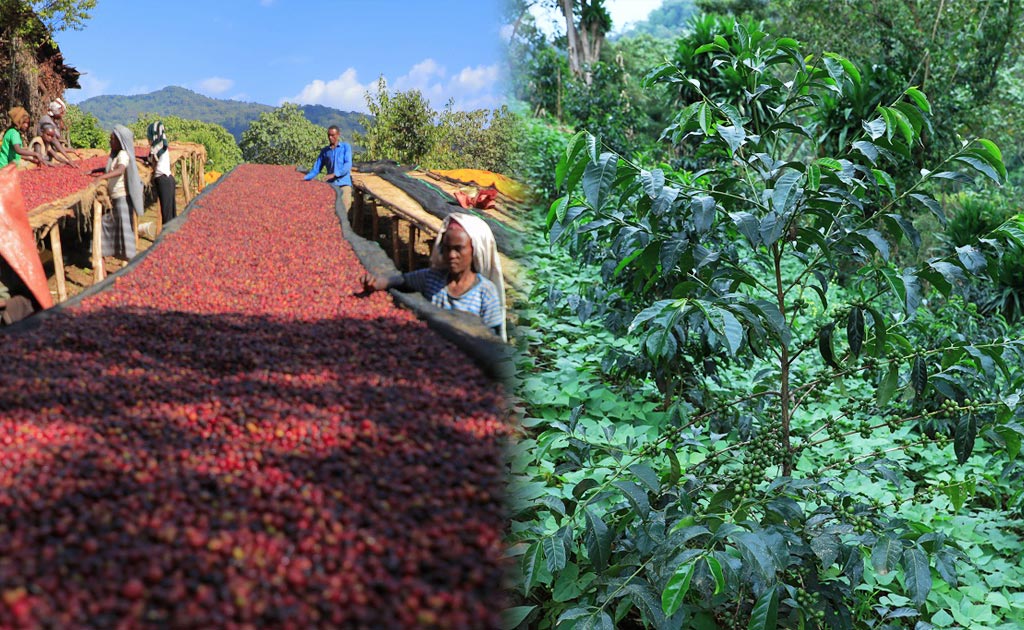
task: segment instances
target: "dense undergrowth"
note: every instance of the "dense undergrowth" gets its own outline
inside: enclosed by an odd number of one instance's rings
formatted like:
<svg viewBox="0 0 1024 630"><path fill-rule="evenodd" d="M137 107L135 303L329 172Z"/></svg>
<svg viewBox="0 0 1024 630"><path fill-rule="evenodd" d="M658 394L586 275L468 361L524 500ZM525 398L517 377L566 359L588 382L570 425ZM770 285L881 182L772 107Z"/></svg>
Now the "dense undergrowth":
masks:
<svg viewBox="0 0 1024 630"><path fill-rule="evenodd" d="M519 311L526 347L519 360L518 394L523 400L523 434L511 454L513 520L510 538L519 569L515 586L523 600L507 614L509 628L604 627L614 618L616 627L689 627L670 623L661 609L663 595L638 578L655 569L649 564L639 571L629 556L663 553L661 575L668 575L694 547L681 538L670 546L671 529L657 540L651 530L667 526L654 497L665 498L717 447L721 451L725 437L709 425L680 432L679 420L663 409L655 382L616 375L612 356L637 352L636 343L610 333L597 318L580 319L579 290L599 280L599 270L583 266L561 248L550 248L537 224L526 247L533 290L530 308ZM830 448L803 453L795 476L823 471L847 506L874 506L907 523L908 532L944 546L940 561L928 568L929 593L919 608L904 594L909 576L872 551L846 560L864 565L864 582L853 595L852 625L864 628L890 627L1008 629L1024 625L1024 573L1017 554L1024 544L1022 468L984 449L956 468L953 442L940 440L941 447L910 454L900 448L885 454L888 482L873 481L860 470L834 468L838 462L858 462L919 436L909 427L865 433L852 426L847 436ZM972 310L955 301L931 315L948 330L968 334L985 325ZM731 579L727 557L716 563L713 556L690 576L692 589L701 581L713 600L720 599L718 580ZM717 388L735 393L755 389L759 370L756 366L724 370L715 380ZM836 392L825 391L795 431L810 436L825 417L839 413ZM823 542L808 554L808 561L822 564L834 551ZM730 627L707 615L692 621L694 627ZM607 529L596 526L587 514L601 513ZM603 552L608 557L600 571L594 564ZM677 444L673 460L664 447ZM813 499L799 507L813 509ZM758 552L739 548L734 554ZM840 579L838 562L832 578Z"/></svg>
<svg viewBox="0 0 1024 630"><path fill-rule="evenodd" d="M577 629L606 628L884 629L949 627L1014 628L1024 621L1014 556L1019 547L1022 360L1020 329L1012 309L991 305L992 287L1015 291L1003 278L1024 243L1024 219L1013 211L976 226L952 200L957 190L976 191L982 178L998 186L1009 179L999 146L984 138L965 140L948 155L920 165L922 139L932 132L931 106L924 93L912 86L878 100L864 114L838 108L860 96L867 76L840 54L804 55L797 41L737 25L695 48L690 66L666 63L650 71L648 82L678 88L681 102L661 139L689 157L693 171L617 154L590 133L580 133L567 145L554 176L564 195L551 205L542 229L554 251L537 241L529 254L538 286L522 317L527 343L521 365L525 436L513 455L515 518L510 533L523 603L508 612L508 627Z"/></svg>

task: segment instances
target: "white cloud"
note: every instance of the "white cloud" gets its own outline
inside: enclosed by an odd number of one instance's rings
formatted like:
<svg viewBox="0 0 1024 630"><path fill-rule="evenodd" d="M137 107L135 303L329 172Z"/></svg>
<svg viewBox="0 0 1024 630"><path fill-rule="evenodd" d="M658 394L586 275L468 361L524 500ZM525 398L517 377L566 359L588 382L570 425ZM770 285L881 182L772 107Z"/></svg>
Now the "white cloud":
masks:
<svg viewBox="0 0 1024 630"><path fill-rule="evenodd" d="M221 94L231 89L234 85L234 81L230 79L219 77L211 77L199 81L198 85L201 91L210 94Z"/></svg>
<svg viewBox="0 0 1024 630"><path fill-rule="evenodd" d="M392 81L385 77L388 92L417 90L428 99L435 110L441 109L452 99L455 109L466 110L497 107L504 102L500 93L501 73L499 65L465 67L450 77L445 68L432 59L428 58L412 66L409 71ZM283 98L278 102L294 102L300 104L321 104L344 110L366 112L365 96L367 92L376 93L376 80L366 84L360 83L355 68L349 68L337 78L326 81L317 79L309 83L295 96Z"/></svg>
<svg viewBox="0 0 1024 630"><path fill-rule="evenodd" d="M452 78L451 83L453 87L457 87L460 91L475 92L488 89L493 86L498 82L500 74L499 66L495 64L490 66L478 66L474 68L465 68Z"/></svg>
<svg viewBox="0 0 1024 630"><path fill-rule="evenodd" d="M67 100L71 103L77 103L96 96L105 95L112 81L102 79L88 71L82 70L79 80L82 89L76 90L71 90L67 92Z"/></svg>
<svg viewBox="0 0 1024 630"><path fill-rule="evenodd" d="M432 59L428 58L414 65L408 73L396 79L394 87L398 90L405 91L413 89L417 89L423 92L429 90L434 80L442 80L446 74L446 69L438 64Z"/></svg>
<svg viewBox="0 0 1024 630"><path fill-rule="evenodd" d="M124 93L126 95L130 95L147 94L155 90L145 84L138 84L128 88Z"/></svg>
<svg viewBox="0 0 1024 630"><path fill-rule="evenodd" d="M344 110L366 112L366 107L364 95L370 88L370 84L363 85L359 82L356 69L350 67L336 78L326 81L317 79L306 85L297 95L280 99L279 103L290 102L301 104L320 104Z"/></svg>

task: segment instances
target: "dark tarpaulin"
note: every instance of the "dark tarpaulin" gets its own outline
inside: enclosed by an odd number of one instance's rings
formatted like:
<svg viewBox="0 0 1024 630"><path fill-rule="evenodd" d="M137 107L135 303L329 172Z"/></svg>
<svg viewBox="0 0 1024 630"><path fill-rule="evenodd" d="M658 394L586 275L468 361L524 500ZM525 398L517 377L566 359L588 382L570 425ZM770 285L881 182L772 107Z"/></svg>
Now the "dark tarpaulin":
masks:
<svg viewBox="0 0 1024 630"><path fill-rule="evenodd" d="M359 172L375 174L403 191L416 201L425 211L443 220L455 211L471 214L484 220L492 230L498 250L509 256L516 254L520 248L520 240L518 234L500 222L484 214L471 209L464 209L453 196L419 179L406 175L410 168L401 166L392 161L380 161L356 163L353 168Z"/></svg>

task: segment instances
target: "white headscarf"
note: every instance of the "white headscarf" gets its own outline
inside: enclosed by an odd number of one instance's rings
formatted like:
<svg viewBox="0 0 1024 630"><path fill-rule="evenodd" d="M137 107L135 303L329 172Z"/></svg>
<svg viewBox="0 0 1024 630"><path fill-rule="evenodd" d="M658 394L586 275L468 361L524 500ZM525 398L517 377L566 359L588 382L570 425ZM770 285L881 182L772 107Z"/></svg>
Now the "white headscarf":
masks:
<svg viewBox="0 0 1024 630"><path fill-rule="evenodd" d="M472 269L490 280L497 288L498 298L502 313L500 333L503 341L507 340L505 319L505 291L500 260L493 233L485 221L477 217L463 213L453 213L444 219L443 225L436 238L431 254L431 265L438 270L447 268L441 251L441 241L451 222L455 222L463 228L470 237L473 251Z"/></svg>
<svg viewBox="0 0 1024 630"><path fill-rule="evenodd" d="M113 131L123 150L127 152L129 159L124 175L128 199L133 210L140 216L145 213L143 187L135 158L134 135L130 129L122 125L115 125ZM113 164L116 154L111 154L108 159L107 170L109 171Z"/></svg>
<svg viewBox="0 0 1024 630"><path fill-rule="evenodd" d="M64 102L58 98L50 103L48 109L50 116L62 115L66 109Z"/></svg>

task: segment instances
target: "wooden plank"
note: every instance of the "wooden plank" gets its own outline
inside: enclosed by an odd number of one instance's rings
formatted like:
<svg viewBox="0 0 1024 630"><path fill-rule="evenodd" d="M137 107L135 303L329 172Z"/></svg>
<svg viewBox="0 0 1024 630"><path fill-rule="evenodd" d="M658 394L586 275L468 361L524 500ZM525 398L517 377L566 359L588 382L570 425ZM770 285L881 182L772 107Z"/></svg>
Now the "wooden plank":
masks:
<svg viewBox="0 0 1024 630"><path fill-rule="evenodd" d="M407 267L407 271L411 271L414 269L415 255L415 246L417 238L418 229L416 225L409 222L408 229Z"/></svg>
<svg viewBox="0 0 1024 630"><path fill-rule="evenodd" d="M103 205L98 201L94 201L93 206L93 216L92 261L94 278L94 284L102 281L105 277L104 263L102 253L102 219Z"/></svg>
<svg viewBox="0 0 1024 630"><path fill-rule="evenodd" d="M183 193L186 206L191 202L191 194L188 170L188 159L183 159L180 166Z"/></svg>
<svg viewBox="0 0 1024 630"><path fill-rule="evenodd" d="M51 229L49 233L52 253L54 261L54 272L57 285L58 301L63 301L67 299L67 289L59 226L55 225Z"/></svg>
<svg viewBox="0 0 1024 630"><path fill-rule="evenodd" d="M378 223L379 219L378 211L376 203L371 202L371 226L372 230L371 239L376 241L379 240L379 227Z"/></svg>
<svg viewBox="0 0 1024 630"><path fill-rule="evenodd" d="M391 220L392 260L396 267L400 267L399 252L399 234L398 217L394 215Z"/></svg>

